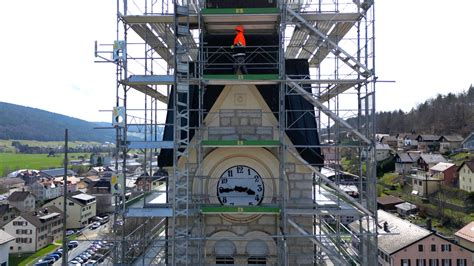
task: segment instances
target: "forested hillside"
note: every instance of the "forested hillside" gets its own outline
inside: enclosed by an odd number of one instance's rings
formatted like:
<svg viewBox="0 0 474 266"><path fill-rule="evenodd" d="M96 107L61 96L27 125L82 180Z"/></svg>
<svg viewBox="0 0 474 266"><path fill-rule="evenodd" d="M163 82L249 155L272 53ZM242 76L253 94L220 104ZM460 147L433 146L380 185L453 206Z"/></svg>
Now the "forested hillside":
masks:
<svg viewBox="0 0 474 266"><path fill-rule="evenodd" d="M93 141L104 142L106 141L115 142L115 130L111 129L94 129L94 127L99 127L104 125L100 123L94 123L42 110L8 103L0 102L0 139L28 140L51 141L55 141L64 140L64 131L67 127L69 134L69 140L74 141Z"/></svg>
<svg viewBox="0 0 474 266"><path fill-rule="evenodd" d="M435 134L439 135L458 134L465 136L474 131L474 88L472 85L467 91L457 94L438 95L413 108L411 111L406 113L402 111L382 112L377 113L377 133L383 133L394 134L402 132L414 132L418 134Z"/></svg>

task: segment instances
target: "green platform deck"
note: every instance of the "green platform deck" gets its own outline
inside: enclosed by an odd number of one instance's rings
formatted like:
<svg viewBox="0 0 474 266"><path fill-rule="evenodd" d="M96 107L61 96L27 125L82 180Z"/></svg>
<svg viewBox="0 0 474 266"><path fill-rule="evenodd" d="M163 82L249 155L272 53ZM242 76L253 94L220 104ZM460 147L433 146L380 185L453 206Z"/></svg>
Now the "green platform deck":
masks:
<svg viewBox="0 0 474 266"><path fill-rule="evenodd" d="M229 14L279 14L280 10L277 8L207 8L202 10L202 14L205 15L211 15L216 14L214 15Z"/></svg>
<svg viewBox="0 0 474 266"><path fill-rule="evenodd" d="M205 206L201 208L201 213L206 214L227 214L231 213L250 214L273 214L277 215L280 214L281 210L280 208L271 206Z"/></svg>
<svg viewBox="0 0 474 266"><path fill-rule="evenodd" d="M242 147L240 146L249 147L278 147L281 143L277 140L203 140L202 143L203 146L214 147Z"/></svg>

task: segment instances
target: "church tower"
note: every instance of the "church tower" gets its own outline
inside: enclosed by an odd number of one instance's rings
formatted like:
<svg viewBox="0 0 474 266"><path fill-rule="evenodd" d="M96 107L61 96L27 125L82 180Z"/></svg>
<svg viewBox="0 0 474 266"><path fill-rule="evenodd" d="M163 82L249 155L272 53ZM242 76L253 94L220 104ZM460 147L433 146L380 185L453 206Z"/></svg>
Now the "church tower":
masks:
<svg viewBox="0 0 474 266"><path fill-rule="evenodd" d="M132 149L143 150L151 181L160 176L165 194L152 186L143 194L142 199L117 211L124 220L139 218L153 231L144 234L149 241L144 241L142 259L152 264L185 265L257 264L272 265L376 265L377 253L375 217L376 213L375 187L374 114L375 80L373 54L373 1L292 1L257 0L251 1L193 0L151 1L141 9L125 0L119 7L119 24L123 24L123 38L114 43L113 60L117 66L118 91L116 108L123 117L121 125L116 123L118 144L125 153ZM134 124L129 116L134 112L129 94L145 95L144 122ZM341 154L353 156L359 164L351 174L342 171ZM233 47L236 26L243 26L246 44L244 49ZM142 126L145 132L143 140L129 139L131 126ZM139 50L131 44L143 40L146 48L144 57L131 55ZM349 222L367 220L367 228L349 228ZM237 60L235 53L244 53L243 61ZM157 137L159 129L163 129L162 137ZM124 247L127 241L124 237L121 242ZM236 73L236 64L242 65Z"/></svg>

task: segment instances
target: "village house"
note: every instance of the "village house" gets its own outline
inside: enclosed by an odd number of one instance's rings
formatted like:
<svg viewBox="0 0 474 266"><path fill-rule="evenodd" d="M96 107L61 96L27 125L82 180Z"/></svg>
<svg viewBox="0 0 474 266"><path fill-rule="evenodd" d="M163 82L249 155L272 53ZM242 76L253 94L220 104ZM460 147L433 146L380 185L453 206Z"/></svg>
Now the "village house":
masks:
<svg viewBox="0 0 474 266"><path fill-rule="evenodd" d="M382 144L386 144L390 146L392 148L396 150L398 147L398 141L396 136L383 136L380 141Z"/></svg>
<svg viewBox="0 0 474 266"><path fill-rule="evenodd" d="M454 234L455 241L460 245L467 249L471 250L472 257L473 263L474 261L474 221L473 221L468 224L459 230Z"/></svg>
<svg viewBox="0 0 474 266"><path fill-rule="evenodd" d="M413 152L397 152L394 158L395 162L395 172L404 175L411 173L413 169L417 167L417 161L420 157L419 153Z"/></svg>
<svg viewBox="0 0 474 266"><path fill-rule="evenodd" d="M439 138L440 145L439 152L442 153L450 152L451 151L460 148L462 143L464 139L459 135L444 135Z"/></svg>
<svg viewBox="0 0 474 266"><path fill-rule="evenodd" d="M63 214L57 207L51 206L53 207L43 207L33 211L23 213L2 227L4 231L16 238L15 241L10 242L10 253L33 253L52 243L57 240L61 239L63 226Z"/></svg>
<svg viewBox="0 0 474 266"><path fill-rule="evenodd" d="M462 190L469 192L474 192L474 160L470 160L472 161L467 161L462 163L458 169L458 173L459 187Z"/></svg>
<svg viewBox="0 0 474 266"><path fill-rule="evenodd" d="M68 193L77 191L79 187L78 186L78 185L80 182L81 181L79 177L72 176L67 178L67 191ZM60 194L64 194L64 178L62 177L57 177L53 179L55 184L57 184L63 188L63 192Z"/></svg>
<svg viewBox="0 0 474 266"><path fill-rule="evenodd" d="M457 187L457 180L458 182L457 173L457 168L455 164L451 163L440 162L429 169L429 174L434 178L443 180L443 184L450 186L454 186Z"/></svg>
<svg viewBox="0 0 474 266"><path fill-rule="evenodd" d="M418 159L417 161L418 169L428 172L430 168L441 162L447 162L447 161L442 155L438 154L432 154L422 153Z"/></svg>
<svg viewBox="0 0 474 266"><path fill-rule="evenodd" d="M16 178L4 178L0 179L0 186L6 190L11 191L21 191L25 186L25 182L23 179L14 177Z"/></svg>
<svg viewBox="0 0 474 266"><path fill-rule="evenodd" d="M45 201L47 200L56 198L63 194L63 187L61 183L55 182L53 178L41 178L41 179L36 182L35 182L28 186L28 190L33 193L36 197L38 201Z"/></svg>
<svg viewBox="0 0 474 266"><path fill-rule="evenodd" d="M461 144L463 149L468 150L474 151L474 132L471 132L462 142Z"/></svg>
<svg viewBox="0 0 474 266"><path fill-rule="evenodd" d="M36 206L35 201L36 200L33 194L28 191L14 191L8 198L8 202L11 207L14 207L20 211L23 212L33 211L34 210Z"/></svg>
<svg viewBox="0 0 474 266"><path fill-rule="evenodd" d="M39 174L43 177L52 178L60 177L64 177L64 168L56 168L54 169L41 170ZM76 173L75 172L71 170L67 170L67 175L68 177L72 177L76 175Z"/></svg>
<svg viewBox="0 0 474 266"><path fill-rule="evenodd" d="M82 228L86 226L90 223L92 217L96 216L96 201L95 197L78 191L67 195L66 200L66 227L69 229L73 229ZM44 204L43 207L54 206L62 210L64 209L63 204L64 198L65 197L61 196L51 200Z"/></svg>
<svg viewBox="0 0 474 266"><path fill-rule="evenodd" d="M139 176L135 181L136 189L139 191L147 191L156 190L160 185L164 184L165 181L164 176L158 176L156 172L154 176L148 176L147 174Z"/></svg>
<svg viewBox="0 0 474 266"><path fill-rule="evenodd" d="M8 266L9 264L9 244L10 242L15 240L15 238L14 237L3 230L0 230L0 266Z"/></svg>
<svg viewBox="0 0 474 266"><path fill-rule="evenodd" d="M432 135L418 135L416 139L418 142L418 149L419 151L430 152L439 151L439 149L440 141L439 143L440 136Z"/></svg>
<svg viewBox="0 0 474 266"><path fill-rule="evenodd" d="M111 191L111 183L110 179L104 179L102 178L89 184L87 190L87 194L94 196L96 198L97 214L105 213L114 211L114 197Z"/></svg>
<svg viewBox="0 0 474 266"><path fill-rule="evenodd" d="M423 228L382 210L377 210L379 231L378 240L378 265L385 266L408 266L423 265L427 266L436 265L440 266L449 265L453 266L460 265L467 266L472 264L472 252L461 245L452 242L431 230L429 225L427 229ZM359 232L359 220L349 223L349 228L355 232ZM353 237L353 246L357 249L359 244L360 238ZM367 231L367 219L362 219L362 227ZM372 233L375 228L369 228Z"/></svg>
<svg viewBox="0 0 474 266"><path fill-rule="evenodd" d="M402 217L408 216L412 214L416 214L418 211L418 207L414 204L407 202L402 202L404 203L397 204L395 207L397 211L398 214Z"/></svg>
<svg viewBox="0 0 474 266"><path fill-rule="evenodd" d="M443 180L429 176L428 174L422 175L424 176L416 174L411 176L412 180L412 195L417 195L421 197L427 197L432 194L436 192L440 189L440 185L442 184Z"/></svg>
<svg viewBox="0 0 474 266"><path fill-rule="evenodd" d="M418 141L416 139L417 135L414 135L410 133L400 133L396 135L399 149L408 150L417 149L418 145Z"/></svg>
<svg viewBox="0 0 474 266"><path fill-rule="evenodd" d="M0 207L0 227L12 220L17 216L21 213L20 212L17 208L13 207L8 204L1 204Z"/></svg>
<svg viewBox="0 0 474 266"><path fill-rule="evenodd" d="M392 150L388 144L376 143L376 153L375 158L376 156L376 161L382 161L390 157L391 154L393 150Z"/></svg>
<svg viewBox="0 0 474 266"><path fill-rule="evenodd" d="M397 197L390 195L385 195L387 196L382 196L377 198L377 208L386 211L395 211L396 209L396 205L401 203L405 202L405 201Z"/></svg>

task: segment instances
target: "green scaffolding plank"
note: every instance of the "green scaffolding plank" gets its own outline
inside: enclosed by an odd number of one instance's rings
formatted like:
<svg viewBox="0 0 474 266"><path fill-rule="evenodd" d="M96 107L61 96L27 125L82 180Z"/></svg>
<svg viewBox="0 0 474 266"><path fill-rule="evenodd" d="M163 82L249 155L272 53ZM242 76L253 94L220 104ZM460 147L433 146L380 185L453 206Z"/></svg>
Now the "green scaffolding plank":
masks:
<svg viewBox="0 0 474 266"><path fill-rule="evenodd" d="M215 79L222 80L277 80L279 79L278 74L245 74L241 75L225 74L206 74L202 76L204 80L211 80Z"/></svg>
<svg viewBox="0 0 474 266"><path fill-rule="evenodd" d="M232 213L241 213L264 214L279 214L281 210L277 207L265 206L205 206L201 208L201 212L204 214L211 214Z"/></svg>
<svg viewBox="0 0 474 266"><path fill-rule="evenodd" d="M210 15L229 14L277 14L280 12L278 8L207 8L202 10L202 14L205 15Z"/></svg>
<svg viewBox="0 0 474 266"><path fill-rule="evenodd" d="M249 147L247 146L267 147L271 146L272 147L279 146L279 143L280 144L278 140L203 140L202 143L203 146L222 147L227 147L244 146Z"/></svg>

